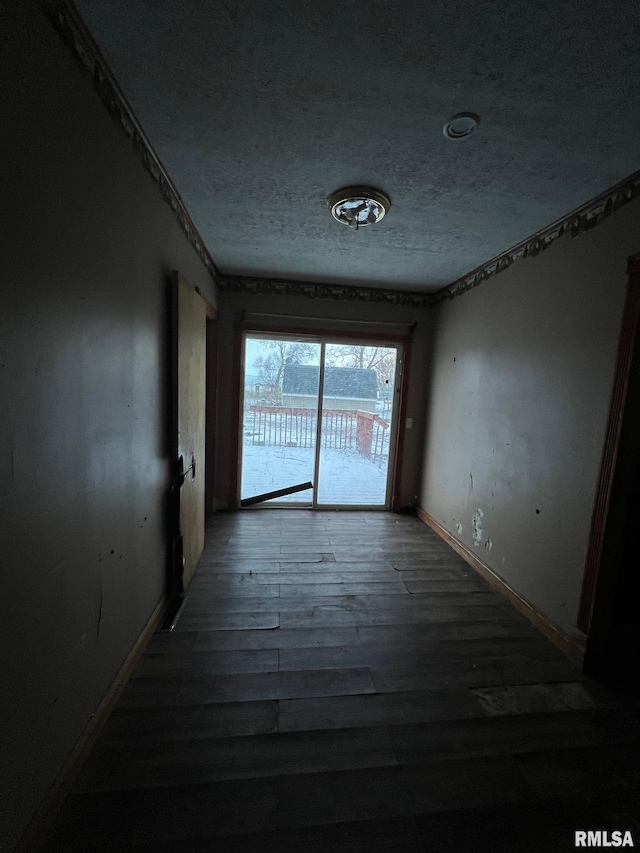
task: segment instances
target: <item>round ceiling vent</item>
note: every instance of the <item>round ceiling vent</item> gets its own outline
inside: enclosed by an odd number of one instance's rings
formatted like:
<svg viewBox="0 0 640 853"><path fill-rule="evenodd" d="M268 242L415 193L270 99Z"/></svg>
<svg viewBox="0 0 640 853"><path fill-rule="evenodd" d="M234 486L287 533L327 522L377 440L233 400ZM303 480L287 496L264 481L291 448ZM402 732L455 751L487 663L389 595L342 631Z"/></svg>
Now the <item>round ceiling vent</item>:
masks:
<svg viewBox="0 0 640 853"><path fill-rule="evenodd" d="M356 229L379 222L385 215L391 207L391 201L386 194L378 190L366 187L354 186L344 188L333 193L327 200L328 205L332 215L338 221Z"/></svg>
<svg viewBox="0 0 640 853"><path fill-rule="evenodd" d="M469 136L480 122L480 118L477 114L469 112L457 113L446 121L443 128L444 135L447 139L454 140L460 140Z"/></svg>

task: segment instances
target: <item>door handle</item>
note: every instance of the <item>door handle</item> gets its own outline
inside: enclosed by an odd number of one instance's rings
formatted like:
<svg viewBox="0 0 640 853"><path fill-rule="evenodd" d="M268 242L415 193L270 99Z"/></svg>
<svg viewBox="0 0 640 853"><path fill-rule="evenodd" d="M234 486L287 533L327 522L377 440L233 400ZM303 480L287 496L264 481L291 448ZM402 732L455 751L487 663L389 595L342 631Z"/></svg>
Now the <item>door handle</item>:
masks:
<svg viewBox="0 0 640 853"><path fill-rule="evenodd" d="M190 470L192 475L191 479L195 481L196 473L196 463L194 454L191 455L191 463L185 471L184 466L184 458L181 454L178 461L178 468L177 485L181 488Z"/></svg>

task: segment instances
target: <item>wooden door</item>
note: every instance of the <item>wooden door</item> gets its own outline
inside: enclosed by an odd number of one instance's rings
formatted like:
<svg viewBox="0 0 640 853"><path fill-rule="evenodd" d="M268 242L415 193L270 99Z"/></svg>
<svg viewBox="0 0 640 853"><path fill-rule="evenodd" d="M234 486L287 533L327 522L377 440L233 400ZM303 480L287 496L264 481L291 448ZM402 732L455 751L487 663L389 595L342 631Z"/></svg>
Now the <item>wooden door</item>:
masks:
<svg viewBox="0 0 640 853"><path fill-rule="evenodd" d="M200 295L186 281L180 274L174 273L174 283L177 293L174 303L177 307L177 447L178 472L182 468L182 481L179 491L179 518L183 563L182 582L185 589L193 575L204 546L205 504L205 423L206 401L206 304Z"/></svg>
<svg viewBox="0 0 640 853"><path fill-rule="evenodd" d="M578 641L586 647L584 666L586 672L640 693L640 678L637 664L640 653L640 551L636 529L640 500L640 443L638 439L640 432L640 254L628 259L629 282L621 329L608 424L588 548L578 622Z"/></svg>

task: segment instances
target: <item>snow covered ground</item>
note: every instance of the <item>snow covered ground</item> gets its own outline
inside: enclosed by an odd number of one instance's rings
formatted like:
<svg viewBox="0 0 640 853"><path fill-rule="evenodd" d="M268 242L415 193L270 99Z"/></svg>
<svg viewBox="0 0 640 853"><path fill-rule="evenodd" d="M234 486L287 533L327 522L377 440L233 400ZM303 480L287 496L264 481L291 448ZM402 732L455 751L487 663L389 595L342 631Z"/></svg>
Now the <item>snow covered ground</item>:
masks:
<svg viewBox="0 0 640 853"><path fill-rule="evenodd" d="M386 466L382 469L356 452L322 448L320 458L318 502L326 504L369 505L383 505L385 501L386 479ZM242 481L242 499L313 480L315 452L313 448L257 446L246 443L243 448ZM311 490L300 492L278 500L284 502L311 502Z"/></svg>

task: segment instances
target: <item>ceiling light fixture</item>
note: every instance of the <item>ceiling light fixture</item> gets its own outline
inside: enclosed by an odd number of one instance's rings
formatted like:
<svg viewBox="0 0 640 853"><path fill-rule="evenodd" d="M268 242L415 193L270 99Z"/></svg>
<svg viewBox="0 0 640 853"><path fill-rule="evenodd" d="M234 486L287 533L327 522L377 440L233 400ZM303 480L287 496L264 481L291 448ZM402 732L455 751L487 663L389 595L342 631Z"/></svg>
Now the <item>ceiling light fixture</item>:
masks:
<svg viewBox="0 0 640 853"><path fill-rule="evenodd" d="M447 139L454 140L460 140L468 137L480 123L480 118L477 114L469 112L462 112L454 115L448 119L443 128L444 135Z"/></svg>
<svg viewBox="0 0 640 853"><path fill-rule="evenodd" d="M352 227L356 230L361 227L378 223L386 214L391 206L391 201L386 194L378 190L367 187L357 186L352 186L344 188L333 193L328 197L327 202L332 215L337 221Z"/></svg>

